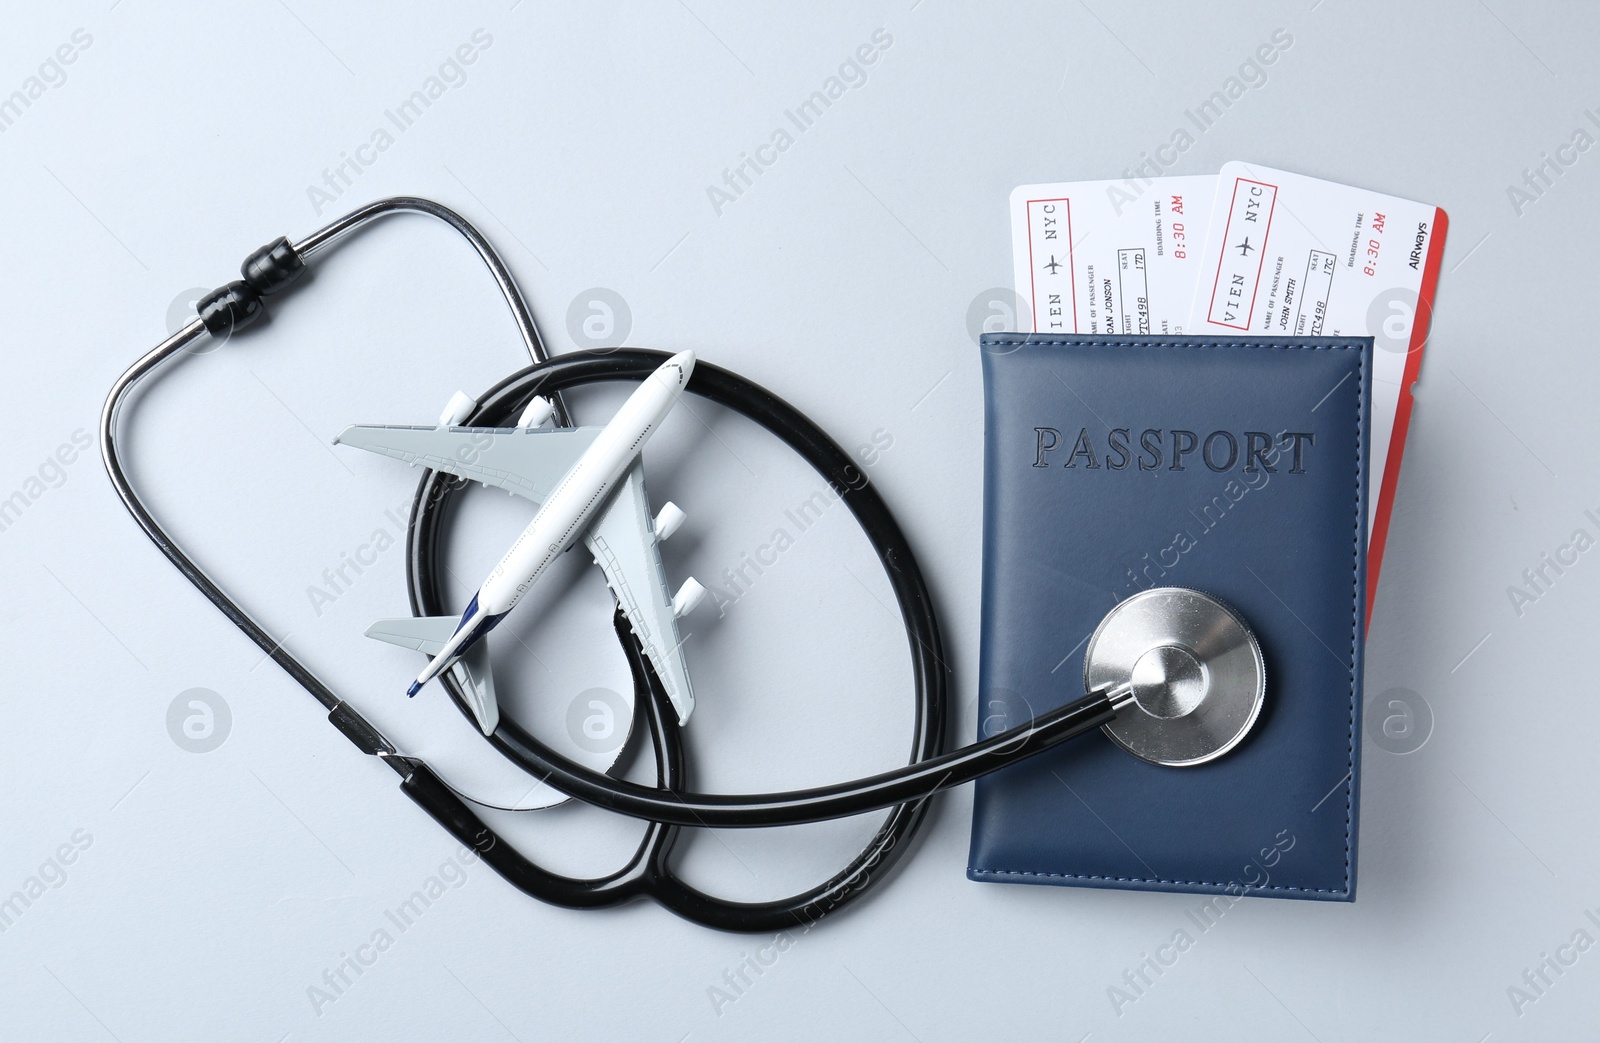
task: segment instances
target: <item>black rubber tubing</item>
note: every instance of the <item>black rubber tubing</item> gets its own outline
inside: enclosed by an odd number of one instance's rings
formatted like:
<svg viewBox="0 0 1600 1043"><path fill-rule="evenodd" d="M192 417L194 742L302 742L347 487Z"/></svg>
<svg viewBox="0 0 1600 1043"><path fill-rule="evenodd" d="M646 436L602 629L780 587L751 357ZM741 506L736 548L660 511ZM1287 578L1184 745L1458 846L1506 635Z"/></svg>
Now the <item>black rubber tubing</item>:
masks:
<svg viewBox="0 0 1600 1043"><path fill-rule="evenodd" d="M906 539L866 475L818 428L781 399L726 370L700 362L686 390L737 411L779 437L822 475L851 511L879 557L901 611L910 647L916 695L915 739L910 763L901 769L829 786L772 794L706 794L634 784L588 770L551 749L507 718L489 739L507 757L552 787L588 803L642 819L686 826L761 828L841 818L923 799L942 789L958 785L1111 720L1116 715L1106 696L1094 692L1010 730L942 755L946 669L931 599ZM526 369L491 390L472 422L481 427L505 424L534 393L553 393L598 380L642 380L668 357L667 353L635 350L567 354ZM420 489L412 555L408 556L414 610L426 615L444 614L435 567L436 509L446 497L429 495Z"/></svg>

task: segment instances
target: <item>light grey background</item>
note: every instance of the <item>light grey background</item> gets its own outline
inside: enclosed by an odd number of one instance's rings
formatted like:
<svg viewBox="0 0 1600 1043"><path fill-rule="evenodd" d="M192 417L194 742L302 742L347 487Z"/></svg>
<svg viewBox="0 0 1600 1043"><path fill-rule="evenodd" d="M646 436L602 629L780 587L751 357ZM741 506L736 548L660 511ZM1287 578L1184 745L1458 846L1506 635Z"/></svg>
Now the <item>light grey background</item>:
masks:
<svg viewBox="0 0 1600 1043"><path fill-rule="evenodd" d="M1588 951L1520 1007L1509 989L1581 931L1598 940L1591 658L1600 569L1591 550L1519 615L1506 591L1597 513L1592 305L1599 153L1580 153L1540 198L1517 207L1507 193L1600 107L1593 55L1600 14L1571 5L1341 3L957 5L931 0L770 11L714 0L607 8L528 1L478 6L126 3L7 5L0 35L0 97L20 88L65 43L76 58L0 135L0 287L5 333L0 493L41 492L0 535L6 710L0 743L0 899L44 874L44 892L0 933L0 1007L6 1039L1057 1039L1573 1039L1588 1027L1600 985L1600 952ZM964 878L970 792L943 797L914 856L872 900L802 935L730 1005L710 990L768 939L712 934L646 903L596 915L543 907L474 864L404 933L385 916L453 858L454 845L147 546L88 453L58 471L45 461L93 424L113 377L165 334L170 301L226 279L246 251L282 233L297 238L361 201L395 192L434 196L479 222L513 266L556 350L574 347L566 316L600 286L627 302L627 344L699 351L788 397L848 446L893 439L871 471L910 534L938 598L951 653L955 737L975 732L981 391L968 307L1011 279L1005 198L1018 183L1114 177L1159 145L1278 27L1293 45L1169 172L1209 172L1236 157L1440 204L1451 214L1450 238L1366 660L1368 697L1432 713L1420 749L1390 754L1366 736L1359 899L1353 906L1252 899L1203 933L1188 918L1197 897L969 884ZM486 757L439 695L399 698L417 659L358 637L370 618L404 611L400 551L388 550L318 615L306 589L386 528L414 478L390 462L326 446L346 422L426 422L457 387L477 393L522 360L489 282L461 243L424 219L396 219L338 250L269 325L177 368L132 412L135 473L176 532L341 692L466 788L515 799L526 783ZM690 730L701 785L742 790L817 783L893 765L909 728L907 655L869 552L837 511L798 539L735 603L694 616L690 652L702 703ZM676 417L651 463L651 483L690 511L667 568L717 584L820 484L746 425L706 406ZM516 630L517 711L557 738L574 698L624 684L598 575L580 569ZM863 822L695 837L684 871L699 884L739 897L776 896L827 876L876 825ZM880 28L891 38L866 75L719 215L706 192ZM636 827L584 808L503 824L559 868L601 872L630 850ZM488 36L459 81L380 154L356 149L479 28ZM474 579L527 514L520 504L477 493L451 565ZM193 753L168 732L169 705L196 687L216 694L232 719L220 747ZM1107 991L1185 927L1195 944L1130 1004ZM383 928L393 943L331 1003L307 991ZM308 190L347 155L373 158L320 214ZM605 418L604 395L577 400L580 419Z"/></svg>

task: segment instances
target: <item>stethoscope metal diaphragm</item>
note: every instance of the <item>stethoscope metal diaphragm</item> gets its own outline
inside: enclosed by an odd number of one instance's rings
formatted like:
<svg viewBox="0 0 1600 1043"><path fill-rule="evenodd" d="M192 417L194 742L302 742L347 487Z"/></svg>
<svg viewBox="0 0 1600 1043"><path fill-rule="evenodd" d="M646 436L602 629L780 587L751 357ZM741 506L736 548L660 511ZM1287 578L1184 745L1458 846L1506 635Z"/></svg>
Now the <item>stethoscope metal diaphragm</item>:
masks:
<svg viewBox="0 0 1600 1043"><path fill-rule="evenodd" d="M1175 767L1199 765L1218 758L1241 742L1260 714L1265 694L1265 663L1256 637L1238 614L1221 601L1205 593L1184 588L1156 588L1133 595L1112 608L1091 637L1085 653L1085 683L1089 691L1113 690L1121 712L1101 728L1110 739L1133 755L1152 764Z"/></svg>

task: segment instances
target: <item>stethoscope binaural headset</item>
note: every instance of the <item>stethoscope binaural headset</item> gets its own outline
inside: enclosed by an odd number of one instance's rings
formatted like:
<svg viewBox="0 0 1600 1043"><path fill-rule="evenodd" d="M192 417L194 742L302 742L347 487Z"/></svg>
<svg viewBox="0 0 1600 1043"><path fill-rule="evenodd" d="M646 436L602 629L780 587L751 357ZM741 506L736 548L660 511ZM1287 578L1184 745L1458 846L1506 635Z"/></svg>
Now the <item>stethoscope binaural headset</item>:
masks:
<svg viewBox="0 0 1600 1043"><path fill-rule="evenodd" d="M905 537L873 485L823 431L780 398L728 371L701 362L686 389L755 421L800 455L841 497L877 553L902 615L912 658L916 708L909 764L876 776L806 790L756 795L702 794L691 790L677 718L619 611L614 624L635 685L637 710L649 724L657 783L647 787L586 769L554 751L506 716L488 740L505 757L559 792L649 823L628 864L604 877L577 879L546 871L505 841L422 760L404 754L265 630L186 554L146 508L121 467L115 433L120 407L139 382L203 337L226 338L261 316L264 298L282 292L302 274L306 263L356 229L390 213L417 212L444 221L471 244L498 284L534 363L491 388L463 424L510 427L535 393L553 401L558 424L570 423L559 392L599 381L641 381L667 356L633 349L549 356L521 291L491 245L470 223L440 203L398 196L369 203L293 244L282 238L250 255L240 269L243 277L201 298L194 319L134 364L115 382L101 414L101 449L113 486L144 532L190 582L328 711L329 720L364 753L378 757L398 774L405 794L511 883L541 901L572 908L607 907L646 895L690 921L728 931L775 931L809 925L864 894L906 852L934 795L1100 727L1129 753L1156 764L1185 767L1215 759L1239 744L1260 714L1266 678L1260 648L1245 622L1225 604L1200 592L1173 587L1142 591L1112 608L1085 647L1085 695L1029 721L946 754L946 680L941 639L931 599ZM680 827L769 827L838 818L892 808L863 851L831 879L797 895L766 902L734 902L705 894L675 876L670 858ZM463 481L427 470L415 495L408 533L407 571L411 608L415 615L444 615L438 550L443 516ZM456 679L445 673L445 685L462 713L471 714Z"/></svg>

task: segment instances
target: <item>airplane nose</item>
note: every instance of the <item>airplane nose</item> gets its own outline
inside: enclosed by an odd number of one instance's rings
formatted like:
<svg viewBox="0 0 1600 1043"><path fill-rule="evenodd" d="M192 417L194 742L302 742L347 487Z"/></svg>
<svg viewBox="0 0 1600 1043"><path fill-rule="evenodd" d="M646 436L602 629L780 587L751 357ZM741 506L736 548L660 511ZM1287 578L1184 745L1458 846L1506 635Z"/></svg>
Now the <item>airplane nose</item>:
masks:
<svg viewBox="0 0 1600 1043"><path fill-rule="evenodd" d="M676 366L680 375L679 380L679 389L686 386L695 367L696 359L693 350L686 350L676 354L665 364L669 366Z"/></svg>

